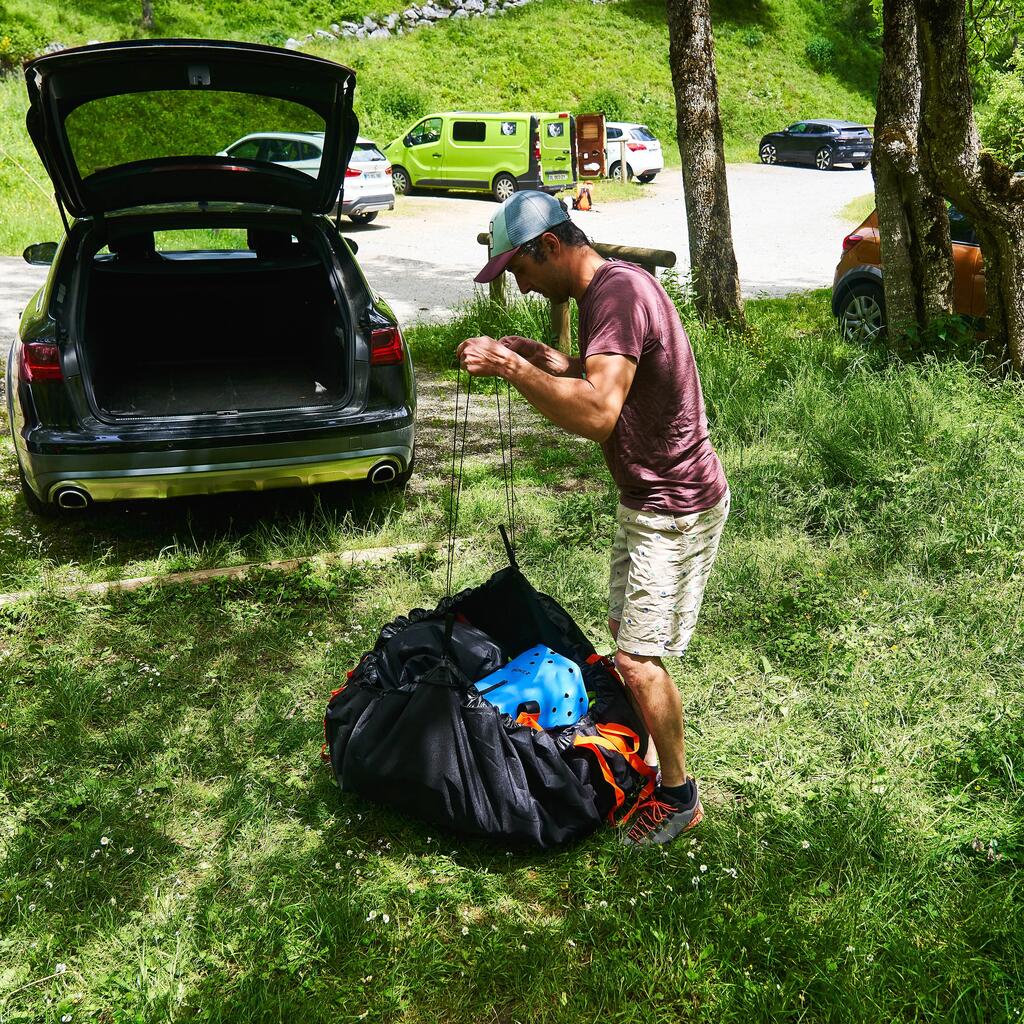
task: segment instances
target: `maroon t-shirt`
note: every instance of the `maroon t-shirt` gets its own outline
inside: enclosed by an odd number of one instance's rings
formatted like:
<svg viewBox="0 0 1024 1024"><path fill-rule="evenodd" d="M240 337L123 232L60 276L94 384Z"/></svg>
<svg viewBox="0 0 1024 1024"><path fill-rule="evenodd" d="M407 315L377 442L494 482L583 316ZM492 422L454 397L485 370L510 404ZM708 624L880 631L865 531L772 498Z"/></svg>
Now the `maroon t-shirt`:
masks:
<svg viewBox="0 0 1024 1024"><path fill-rule="evenodd" d="M579 332L581 360L599 354L620 354L636 361L636 373L612 435L601 446L624 505L637 510L670 512L681 515L707 510L717 504L728 488L724 470L710 439L700 380L690 344L676 308L658 280L635 264L611 260L598 269L579 304Z"/></svg>

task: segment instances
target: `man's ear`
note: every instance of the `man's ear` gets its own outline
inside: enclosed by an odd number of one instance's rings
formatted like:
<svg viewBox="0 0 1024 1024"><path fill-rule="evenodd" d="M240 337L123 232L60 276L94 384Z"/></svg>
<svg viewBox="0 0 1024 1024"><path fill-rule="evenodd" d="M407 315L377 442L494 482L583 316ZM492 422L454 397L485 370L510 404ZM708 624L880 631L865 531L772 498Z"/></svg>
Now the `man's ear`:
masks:
<svg viewBox="0 0 1024 1024"><path fill-rule="evenodd" d="M561 247L560 239L553 232L545 232L542 236L542 241L546 250L549 255L557 255Z"/></svg>

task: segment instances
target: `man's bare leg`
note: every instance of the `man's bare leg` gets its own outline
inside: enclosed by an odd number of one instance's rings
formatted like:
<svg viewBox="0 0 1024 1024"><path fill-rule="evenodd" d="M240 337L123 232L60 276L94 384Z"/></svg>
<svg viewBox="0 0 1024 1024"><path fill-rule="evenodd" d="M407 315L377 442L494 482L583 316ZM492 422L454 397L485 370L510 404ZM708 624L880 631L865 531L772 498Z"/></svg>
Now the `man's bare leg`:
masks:
<svg viewBox="0 0 1024 1024"><path fill-rule="evenodd" d="M670 787L684 785L686 778L684 723L681 697L676 686L659 658L633 655L619 650L615 656L615 663L625 684L630 701L646 725L650 740L645 756L646 764L661 767L663 785ZM609 618L608 625L613 637L617 639L619 622Z"/></svg>

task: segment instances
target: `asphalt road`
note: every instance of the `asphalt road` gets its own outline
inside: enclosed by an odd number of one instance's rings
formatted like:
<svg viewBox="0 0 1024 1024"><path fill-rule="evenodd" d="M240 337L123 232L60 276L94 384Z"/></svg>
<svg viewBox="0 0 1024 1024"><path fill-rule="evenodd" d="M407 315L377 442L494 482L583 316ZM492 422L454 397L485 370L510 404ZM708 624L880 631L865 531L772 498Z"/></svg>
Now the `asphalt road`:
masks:
<svg viewBox="0 0 1024 1024"><path fill-rule="evenodd" d="M841 167L827 173L807 168L739 164L728 167L729 191L734 242L744 296L777 295L830 285L844 235L855 225L838 216L849 200L873 191L870 172ZM395 211L381 214L373 225L357 226L343 220L343 230L359 244L359 260L371 285L390 302L402 323L441 318L473 294L472 278L485 261L485 248L476 242L477 233L486 230L497 206L490 199L457 195L401 197ZM573 218L592 239L603 242L666 249L677 252L680 273L688 268L685 217L680 171L662 173L639 200L597 203L590 212L573 212ZM45 276L46 269L27 265L19 257L0 257L0 357L5 359L22 311Z"/></svg>

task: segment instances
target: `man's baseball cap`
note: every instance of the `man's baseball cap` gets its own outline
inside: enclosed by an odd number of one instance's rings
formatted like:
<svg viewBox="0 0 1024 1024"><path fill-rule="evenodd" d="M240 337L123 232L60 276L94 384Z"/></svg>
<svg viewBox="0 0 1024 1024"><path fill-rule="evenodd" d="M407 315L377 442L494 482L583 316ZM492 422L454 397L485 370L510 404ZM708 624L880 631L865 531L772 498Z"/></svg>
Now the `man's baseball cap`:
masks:
<svg viewBox="0 0 1024 1024"><path fill-rule="evenodd" d="M570 219L568 212L563 204L547 193L532 190L514 193L502 206L490 222L489 260L474 279L477 283L488 283L502 273L518 251L521 245L537 237L554 226Z"/></svg>

